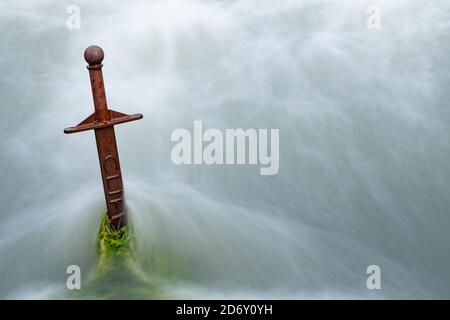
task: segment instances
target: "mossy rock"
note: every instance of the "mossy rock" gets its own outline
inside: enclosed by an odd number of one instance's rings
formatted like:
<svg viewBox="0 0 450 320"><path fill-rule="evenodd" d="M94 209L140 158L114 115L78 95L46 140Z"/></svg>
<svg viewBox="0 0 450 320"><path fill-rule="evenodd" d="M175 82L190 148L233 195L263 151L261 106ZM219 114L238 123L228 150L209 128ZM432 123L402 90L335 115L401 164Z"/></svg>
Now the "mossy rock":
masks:
<svg viewBox="0 0 450 320"><path fill-rule="evenodd" d="M134 259L134 255L135 253L132 238L132 234L128 226L124 226L118 230L113 229L109 222L108 214L105 212L102 217L101 223L98 235L97 242L97 247L99 258L99 267L105 264L107 264L109 259L115 258L118 256L125 259L128 258Z"/></svg>
<svg viewBox="0 0 450 320"><path fill-rule="evenodd" d="M91 274L86 282L82 284L82 289L70 294L70 298L97 299L156 299L167 298L159 288L162 284L157 280L149 276L142 271L135 258L134 239L131 230L126 226L118 230L114 230L110 224L106 211L102 216L100 227L97 240L98 260L97 267Z"/></svg>

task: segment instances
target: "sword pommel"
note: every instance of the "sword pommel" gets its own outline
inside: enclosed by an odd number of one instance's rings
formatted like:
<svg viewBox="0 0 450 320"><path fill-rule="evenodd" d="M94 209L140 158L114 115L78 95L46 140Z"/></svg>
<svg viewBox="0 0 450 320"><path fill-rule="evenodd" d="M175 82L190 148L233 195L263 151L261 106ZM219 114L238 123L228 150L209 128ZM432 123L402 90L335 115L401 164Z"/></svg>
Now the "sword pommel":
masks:
<svg viewBox="0 0 450 320"><path fill-rule="evenodd" d="M94 45L92 45L87 48L84 53L84 57L86 61L89 65L96 65L101 64L104 58L104 52L101 47Z"/></svg>

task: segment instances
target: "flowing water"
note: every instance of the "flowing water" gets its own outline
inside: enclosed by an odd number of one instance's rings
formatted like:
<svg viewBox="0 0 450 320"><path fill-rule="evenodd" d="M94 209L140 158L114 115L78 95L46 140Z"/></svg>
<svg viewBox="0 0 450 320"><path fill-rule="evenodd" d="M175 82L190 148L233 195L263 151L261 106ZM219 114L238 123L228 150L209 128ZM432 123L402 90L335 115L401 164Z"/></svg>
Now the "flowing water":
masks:
<svg viewBox="0 0 450 320"><path fill-rule="evenodd" d="M88 75L82 53L87 46L98 43L105 51L104 72L109 108L128 113L143 112L144 120L115 127L130 217L135 238L136 264L141 280L128 283L127 294L112 281L107 292L118 297L240 298L450 298L450 110L450 4L447 0L425 1L417 0L375 1L273 0L221 1L191 0L117 1L76 1L81 10L81 29L69 30L66 26L70 1L1 1L0 8L0 298L49 298L66 296L67 265L79 265L82 272L82 297L107 297L94 287L108 284L99 280L88 286L86 279L94 277L97 261L96 242L104 201L93 132L64 135L62 129L80 122L93 111ZM207 128L280 128L280 170L276 176L260 176L257 166L175 166L171 160L171 132L177 128L192 129L194 120L201 120ZM366 267L373 264L380 266L382 290L366 289ZM366 28L367 6L376 3L381 9L381 31Z"/></svg>

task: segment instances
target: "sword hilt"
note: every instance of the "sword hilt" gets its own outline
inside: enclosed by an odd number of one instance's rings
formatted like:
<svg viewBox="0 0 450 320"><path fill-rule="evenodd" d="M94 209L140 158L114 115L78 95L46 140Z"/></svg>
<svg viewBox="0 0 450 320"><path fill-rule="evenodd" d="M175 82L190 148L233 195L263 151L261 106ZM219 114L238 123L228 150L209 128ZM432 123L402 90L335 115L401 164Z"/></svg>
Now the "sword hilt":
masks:
<svg viewBox="0 0 450 320"><path fill-rule="evenodd" d="M93 45L87 48L84 53L84 58L88 64L87 68L89 71L95 112L77 125L73 127L64 128L64 133L69 134L90 130L94 130L136 120L142 119L144 115L140 114L127 115L113 110L108 110L105 91L102 71L104 55L104 51L98 46Z"/></svg>

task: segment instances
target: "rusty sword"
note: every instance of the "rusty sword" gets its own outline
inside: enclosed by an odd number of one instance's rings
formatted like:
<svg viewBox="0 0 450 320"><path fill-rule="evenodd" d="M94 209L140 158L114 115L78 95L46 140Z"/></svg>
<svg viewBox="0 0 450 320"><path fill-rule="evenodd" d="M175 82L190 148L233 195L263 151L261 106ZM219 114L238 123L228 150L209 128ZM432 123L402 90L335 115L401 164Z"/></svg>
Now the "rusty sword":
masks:
<svg viewBox="0 0 450 320"><path fill-rule="evenodd" d="M97 147L107 209L110 222L113 228L118 229L127 224L127 220L122 177L114 129L114 125L137 120L144 118L142 114L127 115L119 112L108 109L103 79L102 68L102 63L104 56L103 50L97 46L90 46L85 50L84 57L88 64L87 68L89 72L95 112L76 126L64 129L64 133L69 134L93 129L95 133Z"/></svg>

